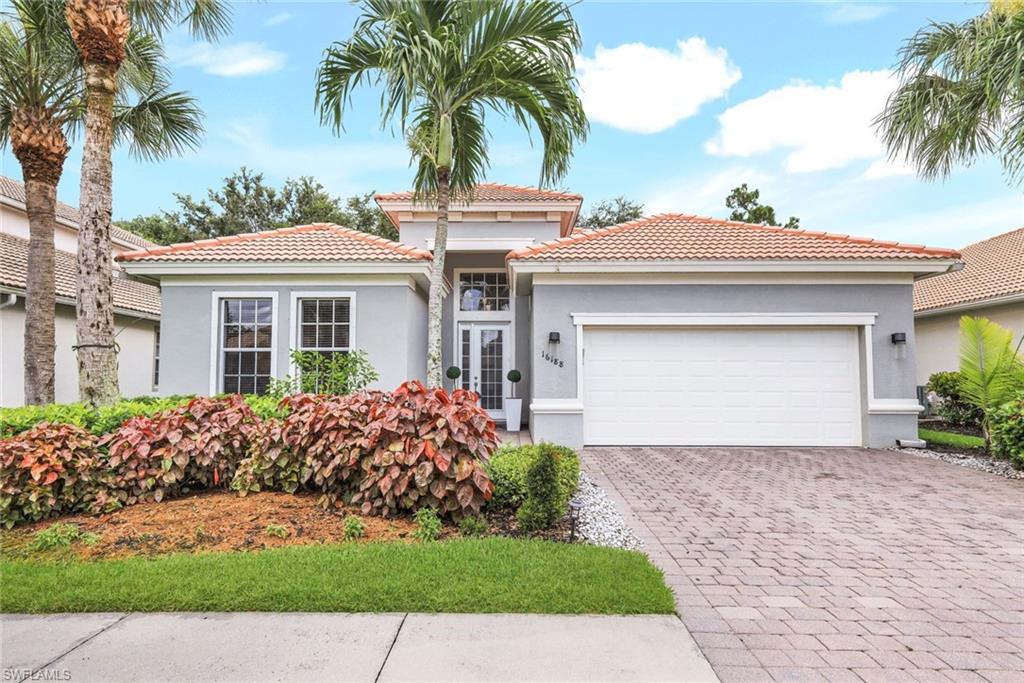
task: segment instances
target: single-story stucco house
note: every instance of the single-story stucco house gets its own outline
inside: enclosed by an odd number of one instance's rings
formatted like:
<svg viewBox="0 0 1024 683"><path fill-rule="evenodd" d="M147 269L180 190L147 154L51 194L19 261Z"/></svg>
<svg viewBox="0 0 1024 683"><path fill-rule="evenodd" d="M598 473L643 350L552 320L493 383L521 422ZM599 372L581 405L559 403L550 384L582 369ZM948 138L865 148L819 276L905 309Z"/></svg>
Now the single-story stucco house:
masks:
<svg viewBox="0 0 1024 683"><path fill-rule="evenodd" d="M16 407L24 404L24 351L26 282L29 239L29 228L22 182L0 175L0 407ZM122 395L130 397L154 394L159 382L159 343L160 293L157 287L129 279L119 269L115 269L112 291L114 307L116 340L119 348L118 361L119 384ZM78 209L59 201L56 210L55 241L55 398L58 403L78 401L78 373L76 352L72 348L76 341L75 312L77 269L75 255L77 248L79 214ZM114 227L111 232L114 255L157 245L133 233Z"/></svg>
<svg viewBox="0 0 1024 683"><path fill-rule="evenodd" d="M961 270L918 281L914 287L914 311L918 353L917 383L923 386L934 372L957 370L959 362L959 319L964 315L985 317L1013 331L1016 341L1024 335L1024 227L964 247L961 251L963 266Z"/></svg>
<svg viewBox="0 0 1024 683"><path fill-rule="evenodd" d="M504 399L512 394L506 371L517 367L525 378L515 389L529 407L523 411L533 438L574 446L615 444L888 446L917 436L916 363L912 303L913 282L956 267L958 252L817 232L760 226L683 214L664 214L590 232L574 228L583 198L576 194L485 183L451 207L446 273L450 286L443 313L444 363L462 368L459 385L476 390L496 421L504 421ZM138 251L118 257L128 273L161 286L163 393L205 393L262 390L270 377L290 373L288 349L366 350L386 389L425 374L426 304L436 211L402 192L378 195L376 200L400 231L400 242L392 242L334 225L317 224Z"/></svg>

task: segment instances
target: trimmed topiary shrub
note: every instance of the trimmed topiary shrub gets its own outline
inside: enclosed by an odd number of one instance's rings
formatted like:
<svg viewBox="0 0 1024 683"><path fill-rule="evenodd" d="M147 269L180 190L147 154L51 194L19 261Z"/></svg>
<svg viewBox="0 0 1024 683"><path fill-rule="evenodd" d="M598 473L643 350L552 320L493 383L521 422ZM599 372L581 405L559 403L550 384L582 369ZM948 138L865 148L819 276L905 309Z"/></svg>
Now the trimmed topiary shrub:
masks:
<svg viewBox="0 0 1024 683"><path fill-rule="evenodd" d="M101 439L99 445L109 447L107 465L114 473L110 486L120 503L128 505L147 500L159 500L193 489L230 484L238 463L244 456L256 432L258 418L238 394L219 398L198 398L179 408L147 417L132 418L119 428Z"/></svg>
<svg viewBox="0 0 1024 683"><path fill-rule="evenodd" d="M60 514L87 511L98 511L110 507L108 498L102 494L96 476L101 466L101 460L95 436L75 425L42 423L18 435L0 441L0 523L9 528L20 522L35 521Z"/></svg>
<svg viewBox="0 0 1024 683"><path fill-rule="evenodd" d="M517 512L517 518L521 527L526 531L531 532L551 528L564 511L558 480L558 460L560 455L556 447L549 444L540 444L537 457L528 469L526 476L527 498Z"/></svg>
<svg viewBox="0 0 1024 683"><path fill-rule="evenodd" d="M500 447L484 466L494 485L494 492L489 506L518 508L526 500L527 494L526 476L530 467L536 460L540 451L540 445L508 446ZM568 447L551 444L545 444L558 453L558 480L560 505L565 508L578 486L580 469L578 454Z"/></svg>
<svg viewBox="0 0 1024 683"><path fill-rule="evenodd" d="M1024 469L1024 393L1019 393L1016 398L1005 404L992 416L990 427L993 453L1001 457L1008 458L1017 469Z"/></svg>
<svg viewBox="0 0 1024 683"><path fill-rule="evenodd" d="M980 428L983 416L983 411L966 401L960 390L962 377L960 372L950 371L934 373L930 376L926 388L937 395L940 400L934 407L936 414L944 421L956 427L969 428Z"/></svg>

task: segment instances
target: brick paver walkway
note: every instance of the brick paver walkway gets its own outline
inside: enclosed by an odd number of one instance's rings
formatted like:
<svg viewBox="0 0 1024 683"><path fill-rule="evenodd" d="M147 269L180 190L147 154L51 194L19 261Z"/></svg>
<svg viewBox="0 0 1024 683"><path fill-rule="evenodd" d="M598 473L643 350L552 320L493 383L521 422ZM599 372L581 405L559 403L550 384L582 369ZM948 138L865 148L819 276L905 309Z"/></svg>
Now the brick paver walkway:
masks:
<svg viewBox="0 0 1024 683"><path fill-rule="evenodd" d="M680 615L723 681L957 681L1024 682L1024 484L941 462L887 451L852 449L784 449L586 448L583 454L585 469L622 505L676 594Z"/></svg>

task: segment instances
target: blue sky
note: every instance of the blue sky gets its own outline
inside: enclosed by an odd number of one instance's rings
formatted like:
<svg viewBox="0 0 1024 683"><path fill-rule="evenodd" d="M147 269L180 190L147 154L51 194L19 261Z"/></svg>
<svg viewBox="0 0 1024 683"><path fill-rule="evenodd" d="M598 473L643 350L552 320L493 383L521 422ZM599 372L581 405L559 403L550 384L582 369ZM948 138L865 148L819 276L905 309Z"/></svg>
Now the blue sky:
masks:
<svg viewBox="0 0 1024 683"><path fill-rule="evenodd" d="M998 164L990 159L960 170L945 182L921 182L898 164L888 164L868 123L893 85L888 74L902 41L930 20L962 20L984 10L984 3L684 3L582 2L573 9L585 38L578 72L592 129L561 186L582 193L589 202L622 194L645 203L649 210L727 216L723 197L742 181L759 188L781 217L800 216L802 227L942 246L959 246L1024 225L1024 193L1005 184ZM337 136L320 124L313 105L315 70L325 46L349 36L358 10L347 3L266 2L234 4L234 32L216 45L195 44L181 31L166 38L176 87L193 92L206 111L206 137L202 148L181 158L155 163L136 162L120 151L115 155L114 212L116 219L173 208L173 192L199 195L243 164L264 173L275 185L292 176L313 175L335 194L406 189L412 176L402 139L378 125L378 92L366 89L355 97L344 134ZM495 116L491 120L491 181L525 184L537 182L539 154L526 133ZM63 201L77 202L80 156L77 147L67 163L59 191ZM3 174L20 177L20 170L8 150L2 156Z"/></svg>

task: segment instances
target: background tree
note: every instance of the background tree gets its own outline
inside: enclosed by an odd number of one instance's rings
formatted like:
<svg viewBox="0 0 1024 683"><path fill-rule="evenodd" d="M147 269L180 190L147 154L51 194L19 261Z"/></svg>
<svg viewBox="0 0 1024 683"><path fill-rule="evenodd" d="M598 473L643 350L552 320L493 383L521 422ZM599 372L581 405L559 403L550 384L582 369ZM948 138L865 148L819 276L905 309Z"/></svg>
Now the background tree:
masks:
<svg viewBox="0 0 1024 683"><path fill-rule="evenodd" d="M928 179L947 177L955 165L970 165L980 156L997 155L1011 184L1024 183L1024 67L1024 1L1006 0L993 3L986 13L961 23L932 23L909 39L901 50L897 67L900 83L876 121L891 158L903 158L913 163L921 177Z"/></svg>
<svg viewBox="0 0 1024 683"><path fill-rule="evenodd" d="M205 199L197 200L186 194L174 194L178 210L117 222L118 226L162 245L319 222L334 223L391 239L397 239L397 232L384 213L374 204L372 192L353 196L345 200L330 195L319 182L308 176L286 180L281 190L265 183L263 174L242 167L239 171L225 178L220 188L208 190Z"/></svg>
<svg viewBox="0 0 1024 683"><path fill-rule="evenodd" d="M76 307L76 332L80 399L90 404L103 405L113 403L118 396L117 361L114 334L112 295L112 253L110 235L112 208L112 150L116 141L115 120L118 95L119 73L128 56L133 25L158 38L164 30L181 22L194 34L206 39L214 39L226 31L230 21L226 3L216 0L67 0L64 5L66 21L84 64L86 97L84 146L80 188L80 219L77 256L78 273ZM189 130L181 130L178 138L167 138L176 149L189 143Z"/></svg>
<svg viewBox="0 0 1024 683"><path fill-rule="evenodd" d="M591 229L606 227L635 220L643 215L644 207L642 203L630 200L621 195L611 200L602 201L593 206L588 213L580 218L578 226Z"/></svg>
<svg viewBox="0 0 1024 683"><path fill-rule="evenodd" d="M795 229L799 227L799 219L791 216L783 226L777 221L775 211L772 206L759 203L760 192L756 189L750 189L745 182L741 186L734 188L725 200L727 208L732 209L730 216L731 220L770 226L778 226Z"/></svg>
<svg viewBox="0 0 1024 683"><path fill-rule="evenodd" d="M363 82L382 86L382 126L397 121L406 137L418 168L413 185L418 200L436 203L437 215L428 307L427 383L433 387L442 387L441 317L450 194L453 190L471 196L474 185L482 180L489 164L485 113L488 109L508 116L523 127L538 129L544 146L539 185L548 185L565 176L575 143L585 138L589 126L575 89L574 59L581 46L579 31L567 5L553 0L518 2L511 0L362 0L362 13L350 40L330 45L317 72L317 103L323 122L331 124L336 132L342 129L344 112L353 90Z"/></svg>
<svg viewBox="0 0 1024 683"><path fill-rule="evenodd" d="M79 131L84 113L85 87L83 64L69 32L61 5L50 0L13 0L0 25L0 144L9 143L22 168L30 233L27 275L25 342L25 395L27 403L48 403L54 401L54 242L56 190L69 148L68 137ZM168 90L159 45L149 37L135 32L127 37L128 62L118 77L118 96L114 103L114 138L128 143L137 156L162 156L194 143L201 129L195 104L189 96Z"/></svg>

